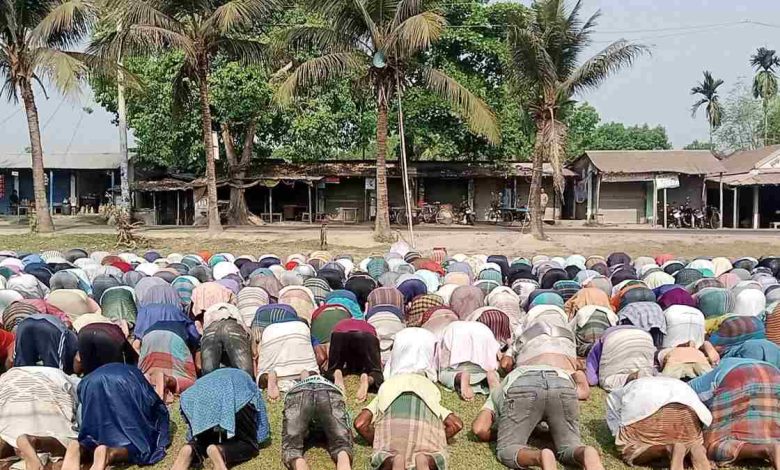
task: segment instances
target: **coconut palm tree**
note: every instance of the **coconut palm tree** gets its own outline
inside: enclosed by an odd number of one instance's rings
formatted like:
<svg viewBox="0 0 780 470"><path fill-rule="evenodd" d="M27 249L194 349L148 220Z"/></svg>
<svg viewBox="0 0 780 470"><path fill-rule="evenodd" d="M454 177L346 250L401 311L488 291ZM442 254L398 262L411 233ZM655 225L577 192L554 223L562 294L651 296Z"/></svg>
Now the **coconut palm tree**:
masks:
<svg viewBox="0 0 780 470"><path fill-rule="evenodd" d="M95 18L95 10L91 2L83 0L6 0L0 3L0 74L5 79L0 91L6 98L15 103L21 98L26 113L31 150L34 197L38 232L52 232L54 227L47 200L42 144L39 118L33 86L37 84L43 88L44 81L50 83L62 93L68 96L78 91L81 81L87 73L86 54L71 50L83 40Z"/></svg>
<svg viewBox="0 0 780 470"><path fill-rule="evenodd" d="M495 116L484 102L442 71L419 64L418 56L440 38L447 23L442 12L426 0L309 0L309 10L318 13L325 21L325 25L304 25L290 28L285 35L286 43L293 48L314 48L321 54L296 66L277 92L277 99L283 103L290 102L294 96L306 90L333 80L348 77L361 87L371 91L377 107L376 140L377 144L376 167L377 209L374 237L379 240L386 240L390 238L386 167L388 126L388 108L404 87L415 85L424 86L452 104L466 120L474 132L483 136L491 142L499 142L499 130Z"/></svg>
<svg viewBox="0 0 780 470"><path fill-rule="evenodd" d="M90 50L99 57L116 62L116 58L148 55L175 49L182 53L183 59L174 81L175 102L178 107L183 106L189 96L189 83L197 83L202 125L202 137L206 160L206 173L209 232L218 232L222 230L217 202L215 156L213 152L212 123L208 78L212 61L216 55L220 53L247 64L261 63L266 57L266 46L248 36L256 23L276 11L280 4L279 0L107 0L115 16L113 20L122 25L121 31L112 31L93 40Z"/></svg>
<svg viewBox="0 0 780 470"><path fill-rule="evenodd" d="M753 81L753 94L754 98L759 98L763 100L764 118L764 145L768 145L768 117L769 103L773 98L777 96L778 88L777 76L774 68L780 66L780 58L776 55L776 51L761 47L757 51L751 58L750 63L756 70L756 74Z"/></svg>
<svg viewBox="0 0 780 470"><path fill-rule="evenodd" d="M532 90L533 100L522 104L535 121L536 131L530 199L531 221L532 234L537 238L545 238L542 222L541 192L544 162L549 162L552 168L555 190L562 195L564 187L562 172L568 129L562 116L571 103L574 95L598 87L610 76L633 63L639 56L648 50L645 46L630 43L624 40L615 41L589 59L580 62L583 51L590 45L599 12L584 21L580 17L582 2L578 0L571 9L567 9L565 0L537 0L532 4L529 14L523 16L513 15L508 22L507 40L509 61L507 71L511 80L518 85Z"/></svg>
<svg viewBox="0 0 780 470"><path fill-rule="evenodd" d="M709 126L709 133L710 149L714 151L713 142L713 131L721 126L723 111L719 100L718 89L725 82L720 79L714 79L710 71L703 71L704 80L691 89L691 94L702 96L692 107L692 116L695 117L700 107L706 104L705 111Z"/></svg>

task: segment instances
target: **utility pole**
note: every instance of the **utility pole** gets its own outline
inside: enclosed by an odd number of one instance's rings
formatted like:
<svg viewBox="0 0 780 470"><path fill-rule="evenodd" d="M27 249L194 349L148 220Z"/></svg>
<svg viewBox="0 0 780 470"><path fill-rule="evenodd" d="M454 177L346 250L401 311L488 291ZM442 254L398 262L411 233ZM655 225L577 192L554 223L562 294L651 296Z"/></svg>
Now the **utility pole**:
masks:
<svg viewBox="0 0 780 470"><path fill-rule="evenodd" d="M118 119L120 150L120 178L121 196L120 205L129 210L130 199L129 176L129 159L127 137L127 126L126 107L125 92L122 56L122 47L120 47L117 65L118 105ZM121 34L122 25L121 20L117 23L117 32Z"/></svg>

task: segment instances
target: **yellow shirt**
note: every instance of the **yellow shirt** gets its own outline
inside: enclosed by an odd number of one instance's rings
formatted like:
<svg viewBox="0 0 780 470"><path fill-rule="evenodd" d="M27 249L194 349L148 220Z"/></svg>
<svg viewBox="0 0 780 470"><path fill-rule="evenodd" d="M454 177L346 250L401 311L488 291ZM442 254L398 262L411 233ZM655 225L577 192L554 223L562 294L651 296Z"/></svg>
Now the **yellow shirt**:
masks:
<svg viewBox="0 0 780 470"><path fill-rule="evenodd" d="M399 374L391 377L382 384L377 395L365 408L373 414L374 423L380 413L384 413L397 398L404 393L413 393L423 400L430 410L443 421L452 412L440 405L441 395L439 388L425 376L417 374Z"/></svg>

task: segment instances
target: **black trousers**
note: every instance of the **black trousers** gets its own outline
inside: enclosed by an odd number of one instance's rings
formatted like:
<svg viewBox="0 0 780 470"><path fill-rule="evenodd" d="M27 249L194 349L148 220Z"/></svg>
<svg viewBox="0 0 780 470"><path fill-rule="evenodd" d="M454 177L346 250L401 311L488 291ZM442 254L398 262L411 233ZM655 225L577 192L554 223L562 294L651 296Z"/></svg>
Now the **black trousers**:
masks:
<svg viewBox="0 0 780 470"><path fill-rule="evenodd" d="M207 448L211 445L217 445L226 465L230 466L247 461L258 455L259 451L259 445L257 441L257 429L256 410L250 403L236 413L236 426L235 435L228 439L224 431L209 430L198 435L190 442L195 452L195 461L200 465L207 457Z"/></svg>

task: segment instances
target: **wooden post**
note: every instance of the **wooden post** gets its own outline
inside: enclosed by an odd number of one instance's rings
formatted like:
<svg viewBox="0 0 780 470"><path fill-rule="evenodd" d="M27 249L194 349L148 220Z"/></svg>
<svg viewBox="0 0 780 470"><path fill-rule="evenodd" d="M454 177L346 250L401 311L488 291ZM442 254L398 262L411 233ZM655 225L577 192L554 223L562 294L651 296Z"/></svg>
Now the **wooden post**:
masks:
<svg viewBox="0 0 780 470"><path fill-rule="evenodd" d="M180 214L180 192L178 189L176 192L176 200L177 204L176 213L176 226L181 225Z"/></svg>
<svg viewBox="0 0 780 470"><path fill-rule="evenodd" d="M154 225L158 225L157 214L157 209L156 192L152 192L153 198L153 215Z"/></svg>
<svg viewBox="0 0 780 470"><path fill-rule="evenodd" d="M724 204L724 197L723 188L724 190L723 181L723 175L721 172L719 183L719 204L720 218L719 227L721 230L724 226L723 218Z"/></svg>
<svg viewBox="0 0 780 470"><path fill-rule="evenodd" d="M667 195L667 188L664 188L663 191L663 224L664 228L668 228L668 216Z"/></svg>
<svg viewBox="0 0 780 470"><path fill-rule="evenodd" d="M310 225L313 221L312 214L312 184L314 184L310 182L307 186L308 188L308 207Z"/></svg>
<svg viewBox="0 0 780 470"><path fill-rule="evenodd" d="M706 176L703 176L702 197L702 212L705 212L707 205L708 200L707 196L706 181Z"/></svg>
<svg viewBox="0 0 780 470"><path fill-rule="evenodd" d="M733 228L739 228L739 213L738 194L739 186L736 186L732 189L734 190L733 205Z"/></svg>
<svg viewBox="0 0 780 470"><path fill-rule="evenodd" d="M760 189L758 185L754 185L753 188L753 229L759 229L760 227L759 199L759 191Z"/></svg>

